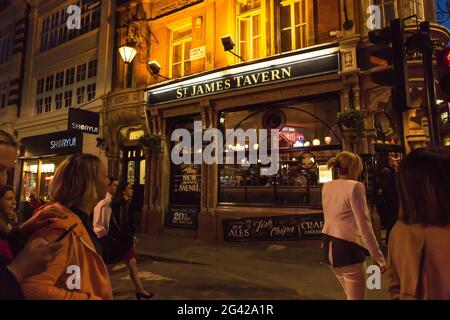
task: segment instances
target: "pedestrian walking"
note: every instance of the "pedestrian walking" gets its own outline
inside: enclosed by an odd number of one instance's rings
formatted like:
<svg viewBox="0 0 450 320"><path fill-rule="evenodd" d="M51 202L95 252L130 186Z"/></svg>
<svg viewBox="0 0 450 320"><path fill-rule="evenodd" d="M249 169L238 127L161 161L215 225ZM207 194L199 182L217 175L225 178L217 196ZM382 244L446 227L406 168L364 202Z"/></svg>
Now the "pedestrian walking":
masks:
<svg viewBox="0 0 450 320"><path fill-rule="evenodd" d="M51 205L68 217L63 220L58 220L34 233L31 238L43 238L49 242L61 242L63 247L54 260L43 273L25 279L22 283L23 292L27 299L48 299L52 300L69 299L83 300L92 299L112 299L112 292L108 272L101 256L101 249L92 227L90 216L97 202L105 197L108 187L108 178L106 170L97 156L86 154L75 154L66 158L57 169L50 185L50 192L52 197L56 202ZM38 211L45 211L51 204L47 204Z"/></svg>
<svg viewBox="0 0 450 320"><path fill-rule="evenodd" d="M106 236L108 232L109 228L109 223L111 215L111 202L114 195L116 191L118 183L118 179L113 177L109 177L109 182L108 191L105 198L98 202L94 209L93 214L93 228L96 235L99 241L102 246L102 242L106 240Z"/></svg>
<svg viewBox="0 0 450 320"><path fill-rule="evenodd" d="M323 240L324 258L327 263L332 269L345 292L348 300L361 300L366 298L366 273L365 262L368 252L373 260L381 267L381 271L385 272L385 260L376 240L374 233L366 200L365 185L358 181L363 169L361 157L348 151L344 151L328 161L328 168L333 168L337 179L324 184L322 191L322 199L324 214Z"/></svg>
<svg viewBox="0 0 450 320"><path fill-rule="evenodd" d="M392 230L389 242L389 251L388 260L391 297L395 299L436 299L450 300L450 204L448 193L450 189L450 149L443 148L425 148L417 149L408 154L401 163L398 178L398 189L400 206L399 219Z"/></svg>
<svg viewBox="0 0 450 320"><path fill-rule="evenodd" d="M148 299L152 298L154 294L145 290L139 277L138 272L136 256L133 247L137 244L137 239L135 235L135 213L130 210L130 201L133 196L133 190L131 184L124 182L120 182L112 199L111 204L111 217L109 221L109 226L105 241L101 241L104 245L104 259L107 264L115 264L122 261L126 264L129 271L130 277L133 282L136 289L136 297L139 301L141 298Z"/></svg>

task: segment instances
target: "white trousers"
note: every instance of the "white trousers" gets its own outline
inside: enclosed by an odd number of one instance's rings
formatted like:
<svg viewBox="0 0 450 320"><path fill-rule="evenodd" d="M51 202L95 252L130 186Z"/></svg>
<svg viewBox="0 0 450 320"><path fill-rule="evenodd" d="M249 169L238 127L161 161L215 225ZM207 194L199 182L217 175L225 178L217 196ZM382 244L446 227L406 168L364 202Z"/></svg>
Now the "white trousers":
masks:
<svg viewBox="0 0 450 320"><path fill-rule="evenodd" d="M366 300L366 266L365 262L341 267L331 267L337 278L340 284L344 290L346 294L348 300ZM333 256L332 252L331 241L329 243L329 261L333 266Z"/></svg>

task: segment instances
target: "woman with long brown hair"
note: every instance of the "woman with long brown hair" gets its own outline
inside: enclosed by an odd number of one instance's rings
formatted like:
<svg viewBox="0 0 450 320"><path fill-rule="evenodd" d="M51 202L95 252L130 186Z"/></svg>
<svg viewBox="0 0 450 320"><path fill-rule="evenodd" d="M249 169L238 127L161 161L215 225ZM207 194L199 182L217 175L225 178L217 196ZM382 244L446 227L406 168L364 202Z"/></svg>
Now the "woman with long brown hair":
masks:
<svg viewBox="0 0 450 320"><path fill-rule="evenodd" d="M49 242L61 241L64 245L55 260L50 264L45 272L28 278L21 284L26 299L112 299L112 291L106 266L101 258L101 249L92 228L90 217L94 207L99 200L105 197L108 186L108 177L105 169L98 157L88 154L76 154L70 156L63 161L57 169L50 186L50 193L55 202L52 207L65 214L68 218L55 221L47 227L40 230L32 235L31 240L38 237L43 238Z"/></svg>
<svg viewBox="0 0 450 320"><path fill-rule="evenodd" d="M322 231L323 235L324 260L329 264L346 294L348 300L361 300L366 298L366 276L365 263L367 252L381 268L381 272L385 272L385 261L374 234L366 199L365 185L358 181L362 171L362 160L358 155L344 150L328 162L328 167L334 169L338 179L325 183L322 192L322 199L325 223Z"/></svg>
<svg viewBox="0 0 450 320"><path fill-rule="evenodd" d="M450 181L450 150L446 148L422 148L412 151L401 163L397 183L400 207L399 214L399 220L392 230L389 242L389 255L388 260L390 279L390 292L393 299L450 299L450 203L449 199Z"/></svg>

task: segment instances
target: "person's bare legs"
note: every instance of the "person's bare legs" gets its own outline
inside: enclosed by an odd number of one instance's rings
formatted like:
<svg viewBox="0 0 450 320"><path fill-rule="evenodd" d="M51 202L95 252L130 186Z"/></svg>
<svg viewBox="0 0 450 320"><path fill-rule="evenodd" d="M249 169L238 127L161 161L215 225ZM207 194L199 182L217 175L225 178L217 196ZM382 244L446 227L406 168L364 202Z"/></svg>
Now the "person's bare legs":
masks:
<svg viewBox="0 0 450 320"><path fill-rule="evenodd" d="M134 284L137 292L147 295L151 294L145 290L138 275L137 262L135 258L131 258L130 260L126 261L126 264L129 270L130 277Z"/></svg>
<svg viewBox="0 0 450 320"><path fill-rule="evenodd" d="M365 267L365 263L359 263L343 267L335 268L333 270L344 289L348 300L366 300L366 284Z"/></svg>

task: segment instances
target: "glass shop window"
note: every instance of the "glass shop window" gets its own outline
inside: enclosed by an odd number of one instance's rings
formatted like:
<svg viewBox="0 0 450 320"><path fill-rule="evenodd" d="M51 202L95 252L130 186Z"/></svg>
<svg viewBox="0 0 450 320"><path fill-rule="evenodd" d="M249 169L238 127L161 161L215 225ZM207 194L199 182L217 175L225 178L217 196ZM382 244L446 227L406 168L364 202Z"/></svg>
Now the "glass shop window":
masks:
<svg viewBox="0 0 450 320"><path fill-rule="evenodd" d="M255 143L246 137L245 143L224 143L225 159L226 154L233 153L235 157L234 164L219 165L220 174L219 179L219 202L225 204L301 207L321 207L321 189L324 183L331 180L331 171L326 168L326 163L342 149L340 133L336 123L336 113L340 111L339 100L333 95L331 99L322 99L276 107L261 107L225 113L221 116L222 129L242 128L242 130L267 128L267 113L277 109L284 124L280 130L278 137L279 143L279 165L277 174L269 174L268 165L262 165L259 151L270 138L265 141L259 140ZM249 164L249 152L252 148L258 151L258 159L256 164ZM238 150L244 150L245 157L240 159Z"/></svg>

